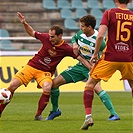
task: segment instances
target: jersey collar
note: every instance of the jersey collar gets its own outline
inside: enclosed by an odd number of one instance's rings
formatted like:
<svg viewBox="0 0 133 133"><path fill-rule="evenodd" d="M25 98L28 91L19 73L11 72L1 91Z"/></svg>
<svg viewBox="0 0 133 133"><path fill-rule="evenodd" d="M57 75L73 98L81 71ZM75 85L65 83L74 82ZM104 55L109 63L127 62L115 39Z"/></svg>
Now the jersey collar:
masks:
<svg viewBox="0 0 133 133"><path fill-rule="evenodd" d="M63 41L59 44L53 46L57 47L61 46L64 42L64 40L61 40Z"/></svg>

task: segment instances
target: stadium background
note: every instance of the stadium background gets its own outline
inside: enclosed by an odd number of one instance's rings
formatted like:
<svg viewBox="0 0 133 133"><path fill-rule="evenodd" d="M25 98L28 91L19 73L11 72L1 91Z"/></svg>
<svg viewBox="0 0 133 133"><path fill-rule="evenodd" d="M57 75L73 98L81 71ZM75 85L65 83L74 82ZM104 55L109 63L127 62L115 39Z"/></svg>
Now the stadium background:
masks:
<svg viewBox="0 0 133 133"><path fill-rule="evenodd" d="M101 19L103 12L107 9L111 7L115 7L113 0L27 0L1 0L0 3L1 14L0 15L0 88L7 87L12 78L16 71L22 68L33 55L40 47L41 43L38 41L29 37L25 31L22 25L19 21L16 14L19 10L26 18L27 22L36 30L43 32L47 32L50 26L54 24L60 24L64 29L64 38L71 46L71 36L77 32L79 28L79 18L84 15L90 13L96 17L97 21L96 29L100 28L99 27L99 23ZM126 81L120 81L120 73L116 72L110 80L106 83L102 81L102 86L104 90L111 91L119 91L130 90L128 85ZM61 87L61 91L83 91L86 82L78 82L80 83L65 85ZM58 74L67 68L74 65L77 61L70 58L64 58L57 68L57 74ZM16 91L21 92L32 92L41 91L36 88L36 84L33 80L26 89L23 85ZM133 11L133 0L128 6Z"/></svg>

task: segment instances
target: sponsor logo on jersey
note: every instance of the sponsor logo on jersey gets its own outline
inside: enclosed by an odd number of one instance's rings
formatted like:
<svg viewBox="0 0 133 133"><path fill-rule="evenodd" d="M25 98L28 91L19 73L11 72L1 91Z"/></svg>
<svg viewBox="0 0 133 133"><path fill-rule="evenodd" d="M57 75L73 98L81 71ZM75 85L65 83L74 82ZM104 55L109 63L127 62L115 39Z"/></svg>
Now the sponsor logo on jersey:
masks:
<svg viewBox="0 0 133 133"><path fill-rule="evenodd" d="M58 53L53 49L49 49L48 51L49 55L54 56Z"/></svg>
<svg viewBox="0 0 133 133"><path fill-rule="evenodd" d="M125 52L129 50L129 48L128 44L121 42L115 44L115 48L117 51L121 51Z"/></svg>
<svg viewBox="0 0 133 133"><path fill-rule="evenodd" d="M51 61L52 60L48 57L45 57L44 60L45 63L49 64Z"/></svg>
<svg viewBox="0 0 133 133"><path fill-rule="evenodd" d="M90 53L91 53L91 49L87 46L83 46L79 48L81 49L80 50L82 54L87 55Z"/></svg>

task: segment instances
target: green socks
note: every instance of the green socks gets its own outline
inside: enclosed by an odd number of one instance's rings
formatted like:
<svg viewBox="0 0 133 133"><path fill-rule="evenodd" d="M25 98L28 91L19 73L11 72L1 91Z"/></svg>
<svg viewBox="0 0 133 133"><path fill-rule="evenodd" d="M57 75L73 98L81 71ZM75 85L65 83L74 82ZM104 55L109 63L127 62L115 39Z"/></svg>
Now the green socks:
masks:
<svg viewBox="0 0 133 133"><path fill-rule="evenodd" d="M52 107L52 111L56 112L58 108L58 104L59 98L58 100L60 93L59 88L52 88L51 91L51 99Z"/></svg>
<svg viewBox="0 0 133 133"><path fill-rule="evenodd" d="M117 116L118 115L115 110L112 103L110 98L108 94L107 95L106 91L102 90L102 91L98 93L98 95L105 106L110 112L111 115Z"/></svg>
<svg viewBox="0 0 133 133"><path fill-rule="evenodd" d="M110 98L108 94L107 95L106 91L102 90L102 91L98 93L98 95L101 100L105 106L110 112L111 115L117 116L118 115L115 110L112 103ZM59 88L52 88L51 93L51 99L52 107L52 111L56 112L58 109L58 104L59 98L58 100L60 93Z"/></svg>

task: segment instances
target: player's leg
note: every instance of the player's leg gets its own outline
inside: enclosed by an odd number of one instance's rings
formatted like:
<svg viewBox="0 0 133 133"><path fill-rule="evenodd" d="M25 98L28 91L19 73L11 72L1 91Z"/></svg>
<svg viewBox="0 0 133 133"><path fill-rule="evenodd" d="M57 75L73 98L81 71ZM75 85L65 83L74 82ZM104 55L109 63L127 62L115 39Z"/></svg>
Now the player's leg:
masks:
<svg viewBox="0 0 133 133"><path fill-rule="evenodd" d="M101 79L105 81L107 81L113 74L116 70L123 68L124 67L120 67L119 69L119 66L117 62L116 63L112 62L110 62L103 60L99 60L99 61L93 68L93 70L91 70L91 76L88 80L87 85L88 83L88 91L90 88L90 90L94 88L94 87L100 80ZM89 116L88 118L88 122L87 119L85 121L82 127L80 128L84 130L87 129L88 129L89 125ZM91 107L90 106L89 103L87 106L87 101L85 106L86 114L87 116L87 108ZM87 99L87 95L86 98L87 100L86 101L90 99ZM125 70L127 71L130 69ZM133 75L132 73L131 77Z"/></svg>
<svg viewBox="0 0 133 133"><path fill-rule="evenodd" d="M102 102L105 106L110 112L110 116L111 115L108 120L112 120L112 121L116 120L120 120L120 118L116 112L113 105L111 100L109 96L106 91L102 90L101 85L100 87L100 83L98 83L95 87L94 89L97 95L98 95Z"/></svg>
<svg viewBox="0 0 133 133"><path fill-rule="evenodd" d="M57 76L57 77L53 79L53 85L51 91L51 95L50 93L51 97L52 108L52 112L51 110L50 113L48 117L47 116L46 120L52 120L56 117L60 116L61 114L61 112L58 106L60 91L59 90L59 86L65 84L66 82L66 81L62 75L61 75Z"/></svg>
<svg viewBox="0 0 133 133"><path fill-rule="evenodd" d="M82 126L81 125L81 130L88 130L88 127L93 125L94 123L92 117L92 103L94 95L93 89L95 86L100 80L96 80L91 77L89 77L88 82L87 80L84 92L84 104L85 112L86 116L85 114L85 120Z"/></svg>
<svg viewBox="0 0 133 133"><path fill-rule="evenodd" d="M132 99L133 97L133 80L128 80L129 86L130 84L132 95Z"/></svg>
<svg viewBox="0 0 133 133"><path fill-rule="evenodd" d="M122 77L122 79L127 79L129 84L131 88L132 94L132 98L133 96L133 62L130 62L126 63L121 63L121 67L122 66L120 70Z"/></svg>
<svg viewBox="0 0 133 133"><path fill-rule="evenodd" d="M29 72L29 66L26 65L23 69L22 67L22 70L18 71L15 75L8 88L7 89L11 91L12 96L13 98L13 95L16 89L24 83L25 83L25 87L32 78L32 74L31 76L28 72ZM5 104L0 104L0 117L4 109L8 104L9 103Z"/></svg>
<svg viewBox="0 0 133 133"><path fill-rule="evenodd" d="M51 96L52 110L49 115L46 119L47 120L52 120L56 117L60 115L61 115L61 111L60 111L58 106L59 94L60 94L59 91L59 86L65 84L75 82L81 81L85 79L85 76L82 74L83 70L81 67L81 65L78 65L78 64L62 72L60 75L53 79L53 85L54 89L53 87L51 91ZM88 73L88 69L86 67L85 70L87 70L86 73Z"/></svg>
<svg viewBox="0 0 133 133"><path fill-rule="evenodd" d="M21 85L21 83L18 79L14 78L11 82L8 88L6 89L10 90L10 91L12 95L13 98L14 91ZM7 104L0 104L0 118L2 114L2 113L5 108L9 103L5 103Z"/></svg>
<svg viewBox="0 0 133 133"><path fill-rule="evenodd" d="M51 91L52 85L52 81L51 74L48 72L43 73L45 72L38 72L36 76L37 83L39 83L39 87L42 87L43 91L41 96L38 102L38 107L34 120L38 120L40 121L44 120L42 116L41 115L43 111L46 107L49 101Z"/></svg>
<svg viewBox="0 0 133 133"><path fill-rule="evenodd" d="M51 97L52 109L53 113L54 112L58 111L58 105L60 92L59 88L52 88L51 93Z"/></svg>
<svg viewBox="0 0 133 133"><path fill-rule="evenodd" d="M49 116L45 119L48 120L52 120L56 117L60 116L61 114L61 110L59 108L59 104L58 106L59 100L60 91L59 88L52 88L50 96L51 96L52 112L51 110Z"/></svg>

